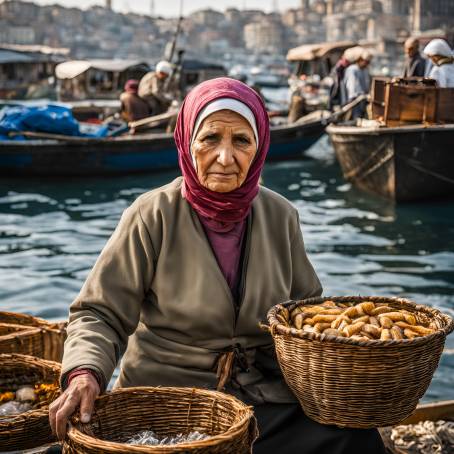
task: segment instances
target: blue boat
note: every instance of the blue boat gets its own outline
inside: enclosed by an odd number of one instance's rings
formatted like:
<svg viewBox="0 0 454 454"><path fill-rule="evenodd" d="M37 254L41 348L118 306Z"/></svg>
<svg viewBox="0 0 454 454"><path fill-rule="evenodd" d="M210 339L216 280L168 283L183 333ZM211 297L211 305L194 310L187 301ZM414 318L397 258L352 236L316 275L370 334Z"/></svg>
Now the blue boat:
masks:
<svg viewBox="0 0 454 454"><path fill-rule="evenodd" d="M101 138L68 137L46 134L46 138L40 137L40 133L35 133L26 141L0 141L0 175L11 177L36 176L58 177L71 176L103 176L150 172L176 168L178 164L176 149L172 133L153 133ZM318 140L325 131L325 122L320 119L307 123L271 127L271 143L267 160L271 161L295 159L300 158L303 152Z"/></svg>

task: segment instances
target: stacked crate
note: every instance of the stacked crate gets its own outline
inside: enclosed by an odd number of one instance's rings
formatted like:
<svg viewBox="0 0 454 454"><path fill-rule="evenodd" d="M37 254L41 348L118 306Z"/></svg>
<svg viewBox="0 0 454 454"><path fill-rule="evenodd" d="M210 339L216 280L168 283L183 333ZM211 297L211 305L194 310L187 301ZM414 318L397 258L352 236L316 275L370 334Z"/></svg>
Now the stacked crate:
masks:
<svg viewBox="0 0 454 454"><path fill-rule="evenodd" d="M372 118L381 122L390 127L418 124L454 124L454 88L440 88L436 86L434 80L423 78L410 78L406 79L398 78L374 78L372 86L371 101Z"/></svg>

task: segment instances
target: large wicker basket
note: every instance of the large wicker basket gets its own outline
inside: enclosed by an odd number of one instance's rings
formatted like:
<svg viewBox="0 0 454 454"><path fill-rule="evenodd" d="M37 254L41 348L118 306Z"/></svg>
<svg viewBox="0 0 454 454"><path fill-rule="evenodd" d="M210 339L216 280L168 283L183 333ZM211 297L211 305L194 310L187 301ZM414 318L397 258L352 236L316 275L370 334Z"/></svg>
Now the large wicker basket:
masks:
<svg viewBox="0 0 454 454"><path fill-rule="evenodd" d="M435 309L397 298L348 296L344 297L319 297L298 301L291 301L272 307L268 313L269 328L274 339L277 357L285 379L291 389L298 399L306 415L322 424L331 424L343 427L368 428L395 425L410 415L427 389L440 359L446 337L454 328L454 321L448 316ZM327 299L338 303L371 301L375 303L384 303L396 309L404 309L413 313L419 322L433 321L438 328L433 334L412 339L398 340L373 340L365 341L306 332L285 326L276 317L284 307L291 311L298 305L311 305L323 303Z"/></svg>
<svg viewBox="0 0 454 454"><path fill-rule="evenodd" d="M252 444L257 435L256 424L252 409L233 397L219 392L190 388L175 388L163 387L153 388L139 387L118 390L100 397L96 400L94 416L89 424L82 424L73 418L73 425L68 432L64 447L64 454L120 453L141 453L242 454L250 453ZM206 440L166 446L137 446L123 444L127 439L141 431L150 429L160 436L165 436L194 431L210 435Z"/></svg>
<svg viewBox="0 0 454 454"><path fill-rule="evenodd" d="M20 450L38 447L54 440L49 424L48 406L54 398L58 397L58 391L50 399L40 403L39 407L18 415L10 416L0 416L0 452ZM31 356L11 354L0 354L0 392L14 391L19 387L25 385L33 385L37 383L53 383L58 385L60 373L60 364Z"/></svg>
<svg viewBox="0 0 454 454"><path fill-rule="evenodd" d="M0 312L0 353L16 353L34 356L53 361L60 362L63 355L63 347L66 336L66 323L50 323L45 320L25 314L8 312ZM9 331L7 325L13 325Z"/></svg>

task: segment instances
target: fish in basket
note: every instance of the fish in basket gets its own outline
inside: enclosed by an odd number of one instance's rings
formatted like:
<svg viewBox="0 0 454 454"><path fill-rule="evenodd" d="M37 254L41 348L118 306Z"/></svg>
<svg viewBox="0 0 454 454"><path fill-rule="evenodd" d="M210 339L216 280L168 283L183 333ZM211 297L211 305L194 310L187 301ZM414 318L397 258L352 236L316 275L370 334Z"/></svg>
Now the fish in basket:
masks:
<svg viewBox="0 0 454 454"><path fill-rule="evenodd" d="M49 424L48 405L59 396L60 391L59 386L60 364L31 356L16 354L0 354L0 452L23 450L40 446L54 441Z"/></svg>
<svg viewBox="0 0 454 454"><path fill-rule="evenodd" d="M279 363L287 383L299 401L306 415L322 424L334 424L341 427L368 428L395 425L410 415L427 389L440 359L446 337L454 328L454 322L449 316L431 307L419 305L402 298L348 296L344 297L319 297L298 301L291 301L274 306L268 313L268 325L261 326L270 331L274 340Z"/></svg>

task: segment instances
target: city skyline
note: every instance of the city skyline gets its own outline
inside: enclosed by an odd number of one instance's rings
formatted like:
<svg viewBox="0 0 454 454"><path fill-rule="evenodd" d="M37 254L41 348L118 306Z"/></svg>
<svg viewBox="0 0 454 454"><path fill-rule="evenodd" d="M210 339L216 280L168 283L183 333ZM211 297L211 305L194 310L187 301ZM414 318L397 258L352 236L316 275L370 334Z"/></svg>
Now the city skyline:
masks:
<svg viewBox="0 0 454 454"><path fill-rule="evenodd" d="M281 11L291 8L298 8L301 4L300 0L217 0L215 9L211 0L183 0L183 14L186 15L201 9L210 8L223 11L227 8L234 7L240 9L261 9L268 12L272 11L276 6ZM131 12L141 14L150 14L151 6L154 2L154 11L156 16L172 17L178 16L179 10L180 0L112 0L112 6L115 11L122 12ZM31 0L35 3L42 5L58 4L64 7L72 8L73 7L86 9L96 5L106 5L106 0Z"/></svg>

